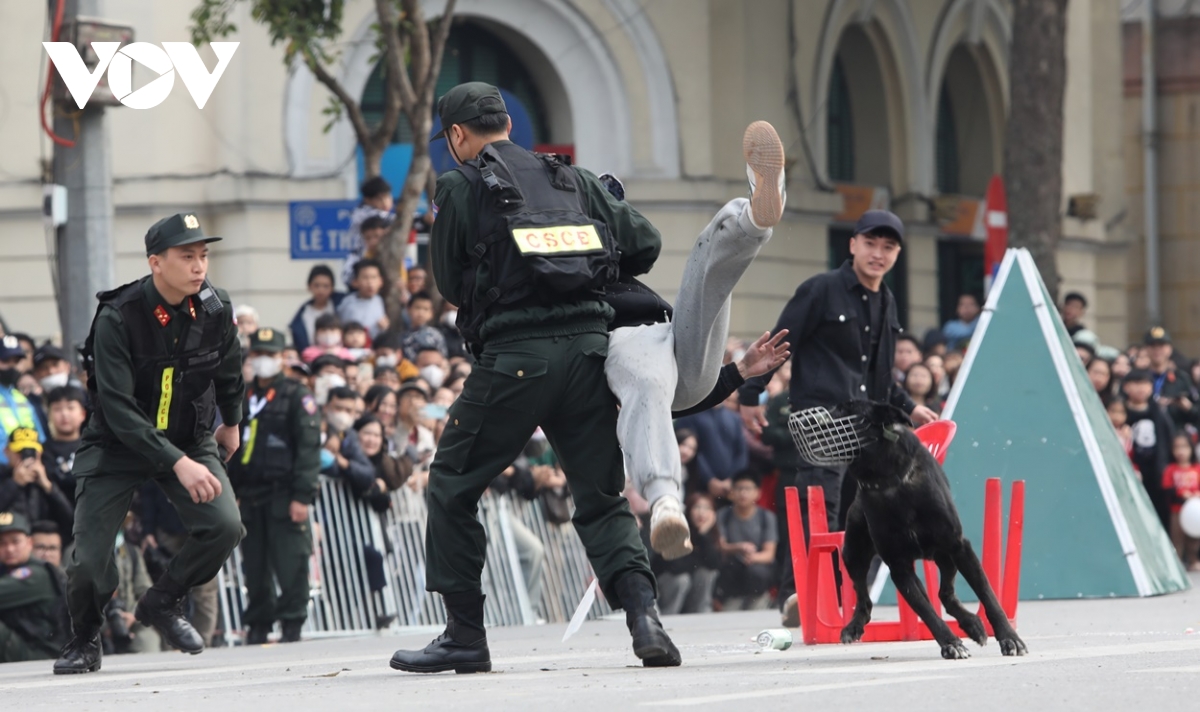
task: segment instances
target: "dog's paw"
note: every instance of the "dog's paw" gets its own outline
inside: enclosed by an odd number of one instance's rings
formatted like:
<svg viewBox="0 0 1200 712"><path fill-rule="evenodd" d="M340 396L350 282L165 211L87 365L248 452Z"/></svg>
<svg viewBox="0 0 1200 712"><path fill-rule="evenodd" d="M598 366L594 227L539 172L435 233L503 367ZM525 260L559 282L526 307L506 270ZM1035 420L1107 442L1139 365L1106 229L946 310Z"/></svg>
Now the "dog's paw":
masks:
<svg viewBox="0 0 1200 712"><path fill-rule="evenodd" d="M952 660L955 659L970 659L970 654L961 641L958 640L941 646L941 654L944 659Z"/></svg>
<svg viewBox="0 0 1200 712"><path fill-rule="evenodd" d="M999 640L1001 651L1004 656L1023 656L1027 654L1027 648L1024 642L1014 633L1011 637L1007 637Z"/></svg>
<svg viewBox="0 0 1200 712"><path fill-rule="evenodd" d="M980 646L985 646L987 642L988 638L985 627L983 623L977 615L969 614L958 620L963 631L972 640Z"/></svg>
<svg viewBox="0 0 1200 712"><path fill-rule="evenodd" d="M859 641L864 633L865 628L864 624L852 618L850 623L844 627L841 633L841 640L842 644L851 644Z"/></svg>

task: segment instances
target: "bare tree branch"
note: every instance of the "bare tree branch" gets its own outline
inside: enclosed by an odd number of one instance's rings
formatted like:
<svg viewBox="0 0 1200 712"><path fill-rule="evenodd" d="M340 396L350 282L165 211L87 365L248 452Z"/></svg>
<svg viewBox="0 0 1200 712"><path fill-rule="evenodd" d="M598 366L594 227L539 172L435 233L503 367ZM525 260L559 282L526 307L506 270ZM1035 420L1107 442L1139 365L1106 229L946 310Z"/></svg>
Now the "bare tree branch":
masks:
<svg viewBox="0 0 1200 712"><path fill-rule="evenodd" d="M371 133L362 112L359 104L317 58L311 48L304 48L300 53L305 64L318 80L322 84L340 101L345 108L358 142L363 145L367 145L371 138Z"/></svg>
<svg viewBox="0 0 1200 712"><path fill-rule="evenodd" d="M433 38L431 46L431 56L430 67L439 70L429 72L425 78L421 93L426 100L432 104L445 48L452 23L456 0L448 0L444 13L437 29L437 35Z"/></svg>
<svg viewBox="0 0 1200 712"><path fill-rule="evenodd" d="M389 90L396 92L400 99L401 106L407 108L416 103L416 98L405 63L405 46L401 39L404 33L401 32L390 0L375 0L376 10L387 47L385 57Z"/></svg>

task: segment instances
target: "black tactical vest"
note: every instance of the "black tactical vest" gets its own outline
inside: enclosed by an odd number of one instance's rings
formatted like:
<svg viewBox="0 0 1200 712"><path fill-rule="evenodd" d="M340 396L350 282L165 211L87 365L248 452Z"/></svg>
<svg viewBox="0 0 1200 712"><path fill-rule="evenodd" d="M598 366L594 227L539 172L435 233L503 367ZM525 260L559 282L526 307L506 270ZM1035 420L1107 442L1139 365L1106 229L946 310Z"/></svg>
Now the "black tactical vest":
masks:
<svg viewBox="0 0 1200 712"><path fill-rule="evenodd" d="M467 342L478 345L480 328L489 314L521 308L600 298L617 276L619 253L606 225L589 217L580 177L564 157L534 153L510 143L488 144L478 157L456 168L469 179L478 209L478 240L468 252L471 264L464 270L463 296L456 323ZM484 294L477 294L477 278L483 270L492 286Z"/></svg>
<svg viewBox="0 0 1200 712"><path fill-rule="evenodd" d="M219 315L208 315L196 297L189 297L192 316L173 351L168 349L159 323L145 297L143 283L151 278L146 278L97 295L100 302L96 317L106 305L120 312L127 332L135 379L134 398L153 426L162 431L173 444L184 448L200 440L211 431L216 409L213 375L220 364L224 322ZM94 410L91 415L111 441L117 441L104 421L104 402L96 396L95 369L104 369L104 364L94 361L95 317L82 353Z"/></svg>
<svg viewBox="0 0 1200 712"><path fill-rule="evenodd" d="M297 406L295 400L299 392L297 381L285 377L279 379L265 392L252 395L267 397L267 404L251 419L251 402L249 396L243 408L247 420L243 421L243 441L240 449L230 462L229 475L236 488L267 483L272 484L290 480L293 474L295 444L290 416Z"/></svg>

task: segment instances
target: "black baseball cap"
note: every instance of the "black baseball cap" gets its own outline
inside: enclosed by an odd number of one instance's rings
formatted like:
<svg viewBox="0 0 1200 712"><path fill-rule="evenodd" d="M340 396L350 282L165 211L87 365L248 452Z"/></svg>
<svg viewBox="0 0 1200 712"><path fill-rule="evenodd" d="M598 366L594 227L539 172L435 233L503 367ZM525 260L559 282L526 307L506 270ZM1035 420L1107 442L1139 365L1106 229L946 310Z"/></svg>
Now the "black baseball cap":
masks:
<svg viewBox="0 0 1200 712"><path fill-rule="evenodd" d="M1161 326L1152 326L1146 333L1144 337L1144 345L1149 346L1167 344L1171 344L1171 337L1165 328Z"/></svg>
<svg viewBox="0 0 1200 712"><path fill-rule="evenodd" d="M49 343L38 348L35 352L33 361L35 368L45 362L53 360L67 360L65 353L57 347Z"/></svg>
<svg viewBox="0 0 1200 712"><path fill-rule="evenodd" d="M4 511L0 513L0 534L3 534L16 531L29 535L31 531L30 525L27 518L19 512Z"/></svg>
<svg viewBox="0 0 1200 712"><path fill-rule="evenodd" d="M147 256L159 254L170 248L201 242L207 243L221 240L223 238L206 236L200 227L199 219L192 213L184 214L180 213L160 220L151 226L145 237Z"/></svg>
<svg viewBox="0 0 1200 712"><path fill-rule="evenodd" d="M507 113L506 105L499 91L495 86L482 82L468 82L454 87L439 99L436 108L442 124L442 130L432 137L431 142L443 137L452 125L461 124L484 115L496 113Z"/></svg>
<svg viewBox="0 0 1200 712"><path fill-rule="evenodd" d="M868 234L887 237L893 237L903 243L904 238L904 226L902 222L894 213L884 210L867 210L860 218L855 227L855 235Z"/></svg>

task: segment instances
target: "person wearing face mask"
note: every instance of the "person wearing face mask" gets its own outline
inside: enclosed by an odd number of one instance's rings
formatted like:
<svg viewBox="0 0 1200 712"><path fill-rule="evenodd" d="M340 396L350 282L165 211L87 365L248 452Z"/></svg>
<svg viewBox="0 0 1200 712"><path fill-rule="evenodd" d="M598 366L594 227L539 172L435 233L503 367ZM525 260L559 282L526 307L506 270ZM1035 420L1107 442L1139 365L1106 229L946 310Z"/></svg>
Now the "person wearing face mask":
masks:
<svg viewBox="0 0 1200 712"><path fill-rule="evenodd" d="M372 347L374 354L374 366L377 377L380 373L390 371L397 375L399 381L404 381L419 375L418 368L404 356L404 335L396 331L389 331L381 334L373 340Z"/></svg>
<svg viewBox="0 0 1200 712"><path fill-rule="evenodd" d="M444 354L435 348L427 347L416 353L416 365L419 370L421 378L425 380L434 391L442 386L446 379L448 372L448 362Z"/></svg>
<svg viewBox="0 0 1200 712"><path fill-rule="evenodd" d="M356 410L360 397L351 389L343 386L331 389L324 407L322 430L322 447L328 454L322 454L322 474L344 480L356 495L361 496L370 490L376 479L374 466L363 451L357 435L352 426L357 419Z"/></svg>
<svg viewBox="0 0 1200 712"><path fill-rule="evenodd" d="M17 336L7 335L0 339L0 426L3 430L4 442L18 428L34 429L38 434L40 443L45 441L45 428L34 404L16 387L21 374L19 368L26 355ZM0 466L10 464L6 454L0 451Z"/></svg>
<svg viewBox="0 0 1200 712"><path fill-rule="evenodd" d="M456 326L458 311L457 307L443 300L441 314L437 323L432 325L442 334L446 344L448 358L463 358L468 357L465 340Z"/></svg>
<svg viewBox="0 0 1200 712"><path fill-rule="evenodd" d="M316 400L304 385L283 375L284 333L270 328L261 328L250 336L249 360L254 376L245 401L241 452L230 462L229 475L237 497L246 534L241 543L248 603L242 618L248 627L246 645L263 645L277 620L281 623L281 642L298 642L306 619L309 596L309 560L312 553L312 536L309 526L309 507L317 496L320 461L320 424Z"/></svg>
<svg viewBox="0 0 1200 712"><path fill-rule="evenodd" d="M45 428L49 427L46 399L50 392L57 388L69 385L80 386L80 382L73 377L71 365L62 350L48 343L37 349L34 354L32 375L38 382L41 392L29 396Z"/></svg>
<svg viewBox="0 0 1200 712"><path fill-rule="evenodd" d="M348 384L345 372L345 362L337 356L325 355L318 358L311 363L312 379L312 390L318 405L323 407L327 401L329 392L334 388L343 387Z"/></svg>

